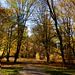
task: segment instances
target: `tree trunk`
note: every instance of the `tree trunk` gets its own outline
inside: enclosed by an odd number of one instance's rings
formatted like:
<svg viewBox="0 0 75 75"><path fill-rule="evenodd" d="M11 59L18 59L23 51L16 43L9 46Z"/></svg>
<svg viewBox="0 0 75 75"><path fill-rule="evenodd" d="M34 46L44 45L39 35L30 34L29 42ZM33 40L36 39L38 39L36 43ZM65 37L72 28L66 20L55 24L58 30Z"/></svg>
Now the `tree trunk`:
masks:
<svg viewBox="0 0 75 75"><path fill-rule="evenodd" d="M12 31L12 26L11 29L11 33L9 37L9 33L8 36L9 38L10 36L9 47L9 51L7 53L7 62L9 62L9 57L11 45L11 41Z"/></svg>
<svg viewBox="0 0 75 75"><path fill-rule="evenodd" d="M58 36L58 37L60 41L60 47L62 59L64 64L66 63L64 57L63 46L62 41L62 37L57 27L57 23L56 16L54 20L55 20L55 25Z"/></svg>
<svg viewBox="0 0 75 75"><path fill-rule="evenodd" d="M9 62L9 56L8 45L8 40L7 42L7 62ZM9 38L9 34L8 32L8 36L7 41Z"/></svg>
<svg viewBox="0 0 75 75"><path fill-rule="evenodd" d="M36 58L36 52L35 48L35 44L34 42L33 49L33 58Z"/></svg>
<svg viewBox="0 0 75 75"><path fill-rule="evenodd" d="M46 52L47 58L47 63L49 63L49 55L48 51Z"/></svg>
<svg viewBox="0 0 75 75"><path fill-rule="evenodd" d="M63 46L61 40L60 43L60 47L62 59L64 64L66 63L65 59L64 58Z"/></svg>
<svg viewBox="0 0 75 75"><path fill-rule="evenodd" d="M17 45L17 50L15 54L15 59L14 61L15 63L19 55L20 48L22 39L20 40L18 40Z"/></svg>
<svg viewBox="0 0 75 75"><path fill-rule="evenodd" d="M34 50L33 57L34 58L36 58L36 52Z"/></svg>
<svg viewBox="0 0 75 75"><path fill-rule="evenodd" d="M75 46L73 36L72 37L73 31L71 35L72 39L73 47L71 47L72 49L74 57L75 59L75 49L74 51L75 47L74 49ZM71 44L69 45L71 46ZM72 30L71 29L71 31L72 31Z"/></svg>
<svg viewBox="0 0 75 75"><path fill-rule="evenodd" d="M9 51L7 54L7 62L9 62Z"/></svg>
<svg viewBox="0 0 75 75"><path fill-rule="evenodd" d="M15 58L14 62L16 62L17 58L18 58L21 45L21 43L23 36L24 29L23 25L18 25L18 39L17 46L17 50L15 54Z"/></svg>
<svg viewBox="0 0 75 75"><path fill-rule="evenodd" d="M66 63L64 57L63 46L62 41L62 37L58 29L57 24L57 20L55 12L53 5L53 0L51 0L52 6L52 10L51 7L48 0L47 0L47 4L50 10L50 13L52 18L55 22L56 32L57 30L58 37L60 41L60 49L63 62L64 63Z"/></svg>

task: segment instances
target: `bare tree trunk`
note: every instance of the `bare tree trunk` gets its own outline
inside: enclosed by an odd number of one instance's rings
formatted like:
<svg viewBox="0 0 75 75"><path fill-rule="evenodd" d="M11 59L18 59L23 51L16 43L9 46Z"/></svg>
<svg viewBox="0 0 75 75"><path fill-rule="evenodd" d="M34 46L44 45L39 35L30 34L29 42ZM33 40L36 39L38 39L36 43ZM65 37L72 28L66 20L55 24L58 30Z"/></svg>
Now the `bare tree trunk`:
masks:
<svg viewBox="0 0 75 75"><path fill-rule="evenodd" d="M18 39L17 46L17 50L15 54L15 59L14 61L15 63L19 55L20 48L21 44L21 40L19 41Z"/></svg>
<svg viewBox="0 0 75 75"><path fill-rule="evenodd" d="M36 58L36 52L35 47L35 43L34 41L33 50L33 58Z"/></svg>
<svg viewBox="0 0 75 75"><path fill-rule="evenodd" d="M7 53L7 62L9 62L9 57L11 45L11 41L12 33L12 28L11 26L11 31L10 36L7 37L10 37L9 46L9 51Z"/></svg>
<svg viewBox="0 0 75 75"><path fill-rule="evenodd" d="M50 58L49 57L49 52L48 51L46 52L47 56L47 62L49 63Z"/></svg>
<svg viewBox="0 0 75 75"><path fill-rule="evenodd" d="M9 56L8 45L8 41L7 42L7 62L9 62ZM8 31L8 37L7 35L8 38L6 39L9 40L9 33Z"/></svg>
<svg viewBox="0 0 75 75"><path fill-rule="evenodd" d="M15 58L14 62L16 62L17 58L18 58L20 49L23 36L24 28L25 27L21 27L24 25L18 25L18 39L17 46L17 50L15 54Z"/></svg>
<svg viewBox="0 0 75 75"><path fill-rule="evenodd" d="M60 50L61 50L61 56L62 56L62 59L64 63L66 63L64 58L64 52L63 51L62 37L59 31L57 26L57 19L56 19L56 14L55 14L55 11L53 6L53 0L51 0L51 3L52 3L52 10L50 6L49 1L47 0L47 4L50 10L51 17L53 18L54 21L55 21L55 27L56 27L56 30L58 35L58 37L60 41ZM53 10L53 11L52 11Z"/></svg>

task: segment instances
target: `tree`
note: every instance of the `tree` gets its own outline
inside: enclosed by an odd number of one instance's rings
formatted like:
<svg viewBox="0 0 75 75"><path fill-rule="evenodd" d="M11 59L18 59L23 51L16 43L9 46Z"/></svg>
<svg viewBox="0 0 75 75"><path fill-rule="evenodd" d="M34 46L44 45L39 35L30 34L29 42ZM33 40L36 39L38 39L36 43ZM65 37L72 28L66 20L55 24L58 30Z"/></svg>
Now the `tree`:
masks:
<svg viewBox="0 0 75 75"><path fill-rule="evenodd" d="M58 0L58 3L54 3L56 1L52 0L49 2L49 0L46 1L49 8L50 9L50 14L55 23L56 30L60 41L60 50L61 50L61 55L64 63L67 63L65 62L65 57L64 56L65 53L64 53L64 46L63 45L64 38L68 37L67 39L69 40L67 41L68 43L67 44L69 46L68 48L71 48L71 46L70 46L70 39L71 39L70 35L73 35L73 34L71 34L72 33L71 30L72 30L72 26L71 26L71 20L73 20L73 18L70 16L73 14L70 10L73 10L72 7L73 4L71 3L72 1L69 0L63 0L63 1L60 1ZM74 53L74 49L72 48L73 49L73 53ZM64 37L64 33L66 36ZM59 5L60 7L56 6ZM66 26L64 27L64 25ZM72 52L69 52L72 53ZM69 9L67 10L67 9ZM64 16L64 15L66 15ZM72 14L71 14L72 13ZM71 28L70 28L71 27ZM67 28L67 29L66 28ZM67 35L66 35L67 34ZM69 41L69 42L68 42ZM70 50L69 51L70 51Z"/></svg>
<svg viewBox="0 0 75 75"><path fill-rule="evenodd" d="M9 36L7 36L8 30L9 25L8 27L7 25L10 20L10 15L8 15L7 11L10 12L11 12L10 9L5 9L1 7L0 8L0 15L1 19L0 22L1 20L0 28L1 34L0 35L1 35L0 39L1 43L0 41L1 45L0 43L1 46L0 47L2 51L2 58L4 56L4 52L9 50L8 49L7 47L6 49L6 43L8 39L7 37ZM10 13L9 12L9 14L10 14ZM7 45L8 45L8 44L7 43Z"/></svg>
<svg viewBox="0 0 75 75"><path fill-rule="evenodd" d="M33 11L34 9L35 8L31 6L33 6L35 1L33 0L12 0L14 1L11 0L7 0L8 5L9 3L10 9L11 7L14 11L14 15L15 17L14 18L16 22L15 26L16 24L18 27L18 32L17 45L17 50L15 54L15 59L14 61L15 63L18 57L21 45L22 39L23 39L23 35L26 23L26 22ZM30 8L31 8L31 9L30 10Z"/></svg>
<svg viewBox="0 0 75 75"><path fill-rule="evenodd" d="M41 42L44 46L46 51L47 61L48 63L50 59L49 56L50 58L50 53L51 43L54 44L52 38L56 35L54 33L53 26L51 25L53 25L50 20L49 18L48 20L48 14L46 14L42 12L40 16L41 16L41 19L38 15L38 17L40 21L40 24L37 20L37 27L36 25L33 29L33 32L36 38L37 38L40 44Z"/></svg>
<svg viewBox="0 0 75 75"><path fill-rule="evenodd" d="M46 1L48 6L50 10L50 14L55 23L56 30L60 41L60 45L61 55L64 63L66 63L64 57L63 46L62 41L62 37L58 28L58 24L56 15L55 8L54 3L53 5L53 0L51 0L51 6L48 0Z"/></svg>
<svg viewBox="0 0 75 75"><path fill-rule="evenodd" d="M74 19L72 15L74 15L74 10L73 12L74 8L73 9L74 6L71 0L67 0L69 1L65 0L63 1L59 1L60 3L59 4L61 7L61 15L60 13L62 20L62 26L63 30L61 30L65 32L63 34L65 35L63 37L65 38L63 40L67 41L65 43L66 49L65 50L67 51L64 51L68 53L66 55L69 60L73 60L74 56L75 58L74 45L74 36L73 38L74 32L73 34L74 30L73 31L74 27L74 22L73 24L74 20ZM63 11L64 11L64 12L63 13ZM64 17L64 15L65 15L65 16ZM64 28L64 26L65 26L65 27Z"/></svg>

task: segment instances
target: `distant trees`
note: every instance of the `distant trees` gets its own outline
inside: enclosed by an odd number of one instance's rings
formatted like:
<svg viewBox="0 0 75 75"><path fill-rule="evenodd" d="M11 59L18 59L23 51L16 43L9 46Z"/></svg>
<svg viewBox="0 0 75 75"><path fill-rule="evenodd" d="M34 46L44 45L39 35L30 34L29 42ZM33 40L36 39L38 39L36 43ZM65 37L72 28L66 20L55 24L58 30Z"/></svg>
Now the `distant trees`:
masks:
<svg viewBox="0 0 75 75"><path fill-rule="evenodd" d="M54 30L53 25L49 17L49 14L45 12L46 11L44 9L46 8L43 9L41 10L39 7L40 11L39 9L40 13L40 18L37 12L38 18L38 19L37 21L35 17L34 23L35 22L37 22L37 27L36 25L33 29L33 33L35 36L37 40L38 41L40 41L38 42L43 44L46 51L45 51L47 58L47 62L49 62L50 58L50 51L51 47L54 43L52 39L55 35L55 34ZM44 12L41 11L43 10L44 10ZM40 45L40 44L39 43L39 45ZM51 46L51 44L52 44L52 45Z"/></svg>

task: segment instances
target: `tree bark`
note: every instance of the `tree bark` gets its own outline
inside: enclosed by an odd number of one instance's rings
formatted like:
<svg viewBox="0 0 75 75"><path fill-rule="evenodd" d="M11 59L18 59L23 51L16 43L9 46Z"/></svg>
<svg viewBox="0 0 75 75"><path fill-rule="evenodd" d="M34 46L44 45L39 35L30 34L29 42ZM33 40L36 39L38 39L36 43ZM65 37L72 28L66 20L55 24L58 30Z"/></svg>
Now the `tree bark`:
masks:
<svg viewBox="0 0 75 75"><path fill-rule="evenodd" d="M48 51L46 52L47 58L47 63L49 63L49 55Z"/></svg>
<svg viewBox="0 0 75 75"><path fill-rule="evenodd" d="M7 62L9 62L9 56L8 45L8 40L7 42ZM8 36L7 41L9 38L9 34L8 32Z"/></svg>
<svg viewBox="0 0 75 75"><path fill-rule="evenodd" d="M23 36L24 28L25 27L21 27L24 25L18 25L18 39L17 46L17 50L15 54L15 58L14 62L16 62L19 55L19 53L20 49Z"/></svg>
<svg viewBox="0 0 75 75"><path fill-rule="evenodd" d="M11 28L11 32L10 36L8 34L8 37L10 37L9 45L9 51L7 53L7 62L9 62L9 57L11 45L11 41L12 33L12 26Z"/></svg>
<svg viewBox="0 0 75 75"><path fill-rule="evenodd" d="M62 56L63 63L66 63L64 58L64 52L63 51L62 37L58 29L58 27L57 27L57 18L56 17L55 11L53 7L53 0L51 0L52 1L52 10L50 6L49 1L47 0L47 4L50 10L50 14L51 14L51 16L55 22L55 27L56 27L56 30L58 35L58 37L60 41L60 50L61 50L61 56ZM52 11L53 10L53 11Z"/></svg>

